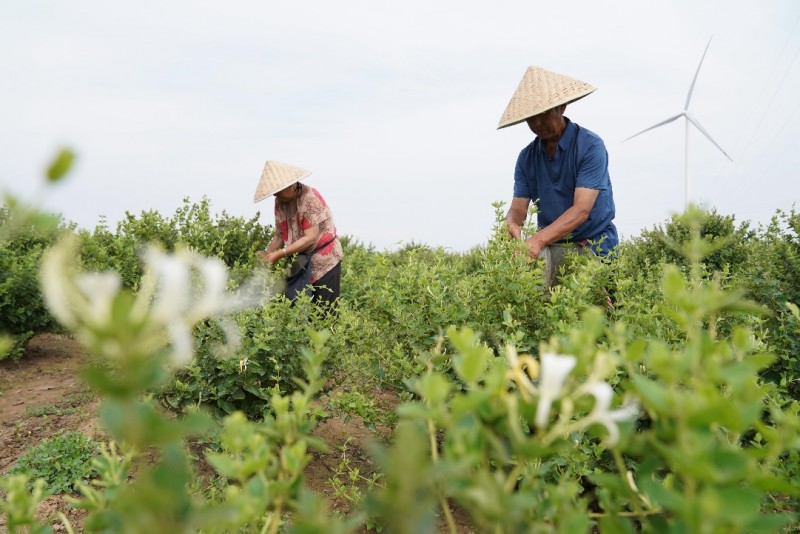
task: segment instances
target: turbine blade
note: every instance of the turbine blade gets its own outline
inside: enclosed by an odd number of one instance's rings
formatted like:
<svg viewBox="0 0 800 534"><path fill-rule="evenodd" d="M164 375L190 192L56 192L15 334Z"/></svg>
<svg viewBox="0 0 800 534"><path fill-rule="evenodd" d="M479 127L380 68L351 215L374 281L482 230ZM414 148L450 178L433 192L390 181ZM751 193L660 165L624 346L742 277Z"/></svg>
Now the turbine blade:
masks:
<svg viewBox="0 0 800 534"><path fill-rule="evenodd" d="M702 126L699 122L690 115L686 113L686 119L690 122L709 140L732 162L734 161L732 159L722 148L710 135Z"/></svg>
<svg viewBox="0 0 800 534"><path fill-rule="evenodd" d="M678 114L658 123L627 138L621 142L624 142L646 132L658 127L669 123L679 118L685 114L682 112Z"/></svg>
<svg viewBox="0 0 800 534"><path fill-rule="evenodd" d="M705 56L710 45L711 39L710 38L702 56L699 64L691 84L689 90L684 108L684 111L688 109L695 84L703 62Z"/></svg>

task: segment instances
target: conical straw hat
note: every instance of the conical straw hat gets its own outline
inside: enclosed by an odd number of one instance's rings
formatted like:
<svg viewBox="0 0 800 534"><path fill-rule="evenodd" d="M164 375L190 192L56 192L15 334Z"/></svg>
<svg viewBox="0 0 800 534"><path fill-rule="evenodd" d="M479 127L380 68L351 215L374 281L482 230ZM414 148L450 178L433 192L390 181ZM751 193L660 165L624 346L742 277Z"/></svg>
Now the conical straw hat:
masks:
<svg viewBox="0 0 800 534"><path fill-rule="evenodd" d="M310 175L311 172L301 168L272 160L268 160L265 165L254 196L254 203L265 199L292 184Z"/></svg>
<svg viewBox="0 0 800 534"><path fill-rule="evenodd" d="M498 129L517 124L533 116L563 104L569 104L593 92L596 88L584 82L537 67L531 66L527 70L516 91L510 101L499 122Z"/></svg>

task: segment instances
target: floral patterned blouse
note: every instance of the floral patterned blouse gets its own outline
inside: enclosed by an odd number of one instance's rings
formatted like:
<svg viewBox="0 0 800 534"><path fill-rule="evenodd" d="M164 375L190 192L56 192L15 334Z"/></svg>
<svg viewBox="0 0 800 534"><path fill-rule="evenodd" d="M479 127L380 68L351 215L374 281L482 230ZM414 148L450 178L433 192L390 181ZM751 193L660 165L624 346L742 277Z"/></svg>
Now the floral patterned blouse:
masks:
<svg viewBox="0 0 800 534"><path fill-rule="evenodd" d="M276 197L274 210L275 218L275 227L279 232L284 244L289 245L302 237L305 231L312 226L319 225L320 231L320 236L315 244L308 250L314 250L321 246L313 255L311 261L311 280L313 284L338 264L344 255L330 209L318 191L312 187L301 184L301 194L293 201L282 203Z"/></svg>

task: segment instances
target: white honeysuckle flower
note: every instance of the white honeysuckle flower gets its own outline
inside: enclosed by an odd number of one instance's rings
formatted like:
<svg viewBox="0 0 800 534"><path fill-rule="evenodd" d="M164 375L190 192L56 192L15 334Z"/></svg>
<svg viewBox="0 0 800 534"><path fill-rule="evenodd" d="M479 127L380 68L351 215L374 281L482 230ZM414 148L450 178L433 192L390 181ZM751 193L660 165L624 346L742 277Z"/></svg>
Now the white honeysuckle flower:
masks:
<svg viewBox="0 0 800 534"><path fill-rule="evenodd" d="M565 380L576 364L577 360L574 356L549 353L544 353L541 357L541 371L539 389L539 401L537 407L535 419L535 423L537 427L541 428L545 427L548 421L551 406L553 401L560 397Z"/></svg>
<svg viewBox="0 0 800 534"><path fill-rule="evenodd" d="M150 266L145 265L144 273L139 283L134 302L131 309L130 313L133 320L138 322L144 320L149 314L157 290L158 282L157 274Z"/></svg>
<svg viewBox="0 0 800 534"><path fill-rule="evenodd" d="M203 280L203 293L198 302L193 306L192 315L202 317L204 317L225 311L232 306L233 303L226 291L227 279L227 270L225 264L220 260L216 258L208 258L196 255L194 263Z"/></svg>
<svg viewBox="0 0 800 534"><path fill-rule="evenodd" d="M145 262L156 274L158 280L157 285L157 291L151 310L151 315L156 319L165 323L169 322L179 315L185 314L191 302L191 285L190 270L185 254L178 253L174 254L167 254L154 247L149 247L143 255Z"/></svg>
<svg viewBox="0 0 800 534"><path fill-rule="evenodd" d="M221 349L221 355L224 357L233 357L241 342L242 335L238 324L229 317L223 317L219 319L219 324L223 331L226 340L224 345Z"/></svg>
<svg viewBox="0 0 800 534"><path fill-rule="evenodd" d="M145 261L156 275L158 288L153 305L153 316L159 320L166 322L173 350L173 362L177 365L182 365L188 362L193 354L193 339L191 333L194 324L209 317L241 309L250 304L226 291L227 281L227 268L219 258L209 258L186 250L169 255L155 248L150 248L145 254ZM241 338L238 326L233 322L223 318L219 320L227 341L220 347L225 355L232 356L238 348Z"/></svg>
<svg viewBox="0 0 800 534"><path fill-rule="evenodd" d="M522 396L526 401L530 401L537 393L537 389L533 384L531 380L531 376L535 376L538 371L538 362L528 355L519 356L515 348L510 345L506 345L506 355L510 366L508 377L516 383Z"/></svg>
<svg viewBox="0 0 800 534"><path fill-rule="evenodd" d="M191 360L194 354L194 344L190 326L180 318L176 318L166 324L166 329L169 336L172 349L171 356L171 360L174 365L179 367L188 364Z"/></svg>
<svg viewBox="0 0 800 534"><path fill-rule="evenodd" d="M89 308L87 319L90 319L93 324L98 325L102 324L109 319L113 302L121 288L121 279L118 273L111 271L102 272L84 273L75 278L76 284L85 297Z"/></svg>
<svg viewBox="0 0 800 534"><path fill-rule="evenodd" d="M592 364L592 368L590 373L586 380L586 383L599 382L604 380L610 373L616 369L616 364L612 356L608 353L604 351L599 351L594 354Z"/></svg>
<svg viewBox="0 0 800 534"><path fill-rule="evenodd" d="M583 421L587 426L593 424L601 424L606 427L608 434L606 441L608 445L613 445L619 440L618 422L632 420L638 413L638 406L633 403L626 402L619 408L615 410L610 410L611 404L613 397L613 389L607 382L592 382L581 387L580 391L594 396L595 400L594 406L591 412Z"/></svg>
<svg viewBox="0 0 800 534"><path fill-rule="evenodd" d="M244 306L225 292L227 282L227 270L223 262L216 258L207 258L199 254L187 251L179 251L173 254L167 254L152 246L144 254L145 261L158 278L157 284L158 288L152 308L152 317L165 323L173 351L172 360L175 365L183 365L190 361L194 352L193 340L191 331L195 323L211 316L239 309ZM234 353L240 340L238 328L223 321L223 329L226 335L226 353ZM192 270L195 269L199 278L200 296L194 296Z"/></svg>
<svg viewBox="0 0 800 534"><path fill-rule="evenodd" d="M263 292L264 276L255 276L235 294L227 293L227 269L222 261L184 250L169 254L150 246L144 253L145 271L130 312L129 321L148 321L148 327L136 341L138 350L153 354L170 344L172 350L171 359L174 365L183 365L189 362L194 354L193 326L201 320L238 310L262 302L267 295ZM97 338L97 330L110 322L113 303L122 288L120 275L114 272L77 274L76 240L67 238L50 249L44 259L41 271L42 292L49 309L60 322L74 331L89 345ZM217 317L225 335L224 354L233 356L242 338L237 324L229 318ZM103 351L110 357L121 357L132 349L132 345L115 345L106 339Z"/></svg>
<svg viewBox="0 0 800 534"><path fill-rule="evenodd" d="M45 254L41 265L40 281L43 297L47 307L54 317L65 326L73 328L77 325L78 320L73 302L74 287L70 284L69 275L70 260L75 246L73 240L66 240L50 248Z"/></svg>

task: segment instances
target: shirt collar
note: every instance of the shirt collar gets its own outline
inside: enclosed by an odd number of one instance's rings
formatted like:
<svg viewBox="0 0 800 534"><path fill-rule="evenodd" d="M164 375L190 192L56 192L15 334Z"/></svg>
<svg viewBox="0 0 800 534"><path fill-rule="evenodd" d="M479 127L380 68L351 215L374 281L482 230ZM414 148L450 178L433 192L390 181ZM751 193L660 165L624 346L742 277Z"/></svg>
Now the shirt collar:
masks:
<svg viewBox="0 0 800 534"><path fill-rule="evenodd" d="M577 126L566 117L564 117L566 124L565 128L558 142L558 146L561 151L567 150L574 140L577 134ZM539 146L539 150L544 152L544 145L540 140Z"/></svg>
<svg viewBox="0 0 800 534"><path fill-rule="evenodd" d="M558 145L561 150L566 150L571 144L575 138L577 131L577 126L573 123L567 117L563 117L566 123L566 126L559 140Z"/></svg>

